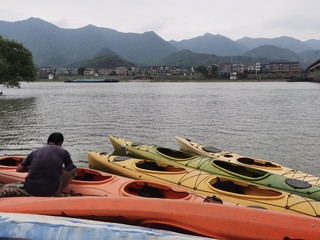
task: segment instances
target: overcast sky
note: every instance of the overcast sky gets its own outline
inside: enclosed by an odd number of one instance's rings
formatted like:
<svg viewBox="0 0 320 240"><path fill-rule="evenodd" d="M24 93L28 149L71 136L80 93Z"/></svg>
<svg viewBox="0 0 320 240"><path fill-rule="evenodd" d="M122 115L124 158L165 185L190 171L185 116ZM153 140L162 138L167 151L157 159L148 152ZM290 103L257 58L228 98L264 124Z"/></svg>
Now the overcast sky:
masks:
<svg viewBox="0 0 320 240"><path fill-rule="evenodd" d="M26 19L32 17L40 18L63 28L79 28L91 24L99 27L110 28L122 32L129 32L142 33L146 31L153 31L165 40L182 40L204 35L205 33L218 34L225 36L233 40L237 40L243 37L259 37L270 38L282 36L289 36L303 41L311 39L320 39L320 0L314 0L220 0L94 0L57 0L53 1L35 0L2 0L0 10L0 20L12 22Z"/></svg>

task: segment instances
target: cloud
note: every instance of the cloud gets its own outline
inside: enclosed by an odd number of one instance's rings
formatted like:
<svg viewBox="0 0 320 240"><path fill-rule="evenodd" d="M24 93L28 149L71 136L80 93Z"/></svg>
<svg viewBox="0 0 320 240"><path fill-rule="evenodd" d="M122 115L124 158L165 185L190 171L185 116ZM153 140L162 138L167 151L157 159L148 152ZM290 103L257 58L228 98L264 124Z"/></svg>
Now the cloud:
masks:
<svg viewBox="0 0 320 240"><path fill-rule="evenodd" d="M235 40L245 36L254 37L275 37L286 35L302 39L314 38L320 39L318 23L320 22L320 15L318 11L320 4L319 0L309 0L305 1L297 0L270 0L266 1L248 0L229 0L225 1L215 0L163 0L159 1L141 0L130 1L126 0L110 0L106 1L94 0L71 0L65 1L57 0L49 6L38 0L32 0L22 5L20 0L11 0L2 2L0 12L1 20L10 21L24 20L30 17L37 17L63 28L79 28L90 24L100 27L110 28L122 32L135 32L142 33L146 31L153 31L166 40L181 40L196 37L207 33L220 34Z"/></svg>
<svg viewBox="0 0 320 240"><path fill-rule="evenodd" d="M74 27L74 24L71 25L69 21L67 20L69 19L64 18L61 18L57 19L49 20L52 24L56 25L62 28L67 28Z"/></svg>

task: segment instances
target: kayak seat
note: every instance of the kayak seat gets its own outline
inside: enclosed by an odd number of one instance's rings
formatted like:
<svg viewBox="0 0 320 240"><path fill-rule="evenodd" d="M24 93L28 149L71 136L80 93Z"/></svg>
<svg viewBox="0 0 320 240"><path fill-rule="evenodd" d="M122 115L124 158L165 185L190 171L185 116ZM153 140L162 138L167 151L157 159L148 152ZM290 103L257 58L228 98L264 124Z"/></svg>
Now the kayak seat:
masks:
<svg viewBox="0 0 320 240"><path fill-rule="evenodd" d="M141 187L134 186L136 187L133 187L133 186L126 189L126 191L130 193L141 197L156 198L165 198L165 197L161 190L157 188L148 186L149 185L145 185Z"/></svg>
<svg viewBox="0 0 320 240"><path fill-rule="evenodd" d="M125 191L131 194L138 196L151 198L155 198L176 199L182 199L188 196L190 194L187 192L181 191L176 191L166 186L163 188L155 186L150 186L150 184L148 183L144 183L143 185L140 183L136 183L134 182L125 187Z"/></svg>
<svg viewBox="0 0 320 240"><path fill-rule="evenodd" d="M145 162L140 162L136 164L137 167L148 170L159 171L166 171L166 167L159 166L156 162L148 161L143 161Z"/></svg>
<svg viewBox="0 0 320 240"><path fill-rule="evenodd" d="M111 178L113 177L111 175L107 175L95 174L88 172L85 171L81 169L77 169L77 174L74 179L74 180L83 181L102 181L107 180Z"/></svg>
<svg viewBox="0 0 320 240"><path fill-rule="evenodd" d="M94 181L94 178L92 174L87 173L83 173L79 174L79 172L76 177L75 176L74 180L87 181Z"/></svg>
<svg viewBox="0 0 320 240"><path fill-rule="evenodd" d="M243 190L242 190L241 186L238 185L231 181L218 181L212 185L214 187L221 190L234 193L240 194L244 194Z"/></svg>
<svg viewBox="0 0 320 240"><path fill-rule="evenodd" d="M164 194L162 193L160 189L153 187L147 186L149 185L144 185L141 190L139 194L139 196L153 198L164 198Z"/></svg>

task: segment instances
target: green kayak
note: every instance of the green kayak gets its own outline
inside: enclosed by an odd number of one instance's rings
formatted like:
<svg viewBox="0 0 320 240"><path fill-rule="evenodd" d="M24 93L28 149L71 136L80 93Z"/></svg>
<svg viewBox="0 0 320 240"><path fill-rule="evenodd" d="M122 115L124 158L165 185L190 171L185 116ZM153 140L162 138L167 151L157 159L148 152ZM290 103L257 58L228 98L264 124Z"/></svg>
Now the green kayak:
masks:
<svg viewBox="0 0 320 240"><path fill-rule="evenodd" d="M236 179L279 190L295 194L319 201L320 199L320 186L316 186L304 181L289 178L261 170L232 163L212 158L200 157L194 154L182 151L151 145L141 143L137 143L109 135L110 140L114 148L116 154L128 155L132 157L160 161L166 163L175 163L212 173L218 176L227 177Z"/></svg>

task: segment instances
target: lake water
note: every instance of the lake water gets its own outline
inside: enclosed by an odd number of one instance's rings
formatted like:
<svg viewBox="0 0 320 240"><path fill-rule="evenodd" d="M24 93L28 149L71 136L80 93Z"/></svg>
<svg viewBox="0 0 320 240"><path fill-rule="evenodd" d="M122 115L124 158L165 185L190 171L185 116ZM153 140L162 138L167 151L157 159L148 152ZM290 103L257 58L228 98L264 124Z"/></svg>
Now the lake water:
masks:
<svg viewBox="0 0 320 240"><path fill-rule="evenodd" d="M87 166L87 152L91 150L112 153L113 148L108 138L110 134L136 141L177 149L179 148L174 136L185 137L200 143L252 157L267 159L320 176L319 170L320 162L320 133L319 129L320 107L320 83L255 82L237 83L160 83L146 82L92 83L43 83L22 83L20 89L3 89L4 95L0 97L0 154L27 154L32 150L46 143L47 138L52 131L60 131L65 135L65 141L63 147L67 149L78 166Z"/></svg>

